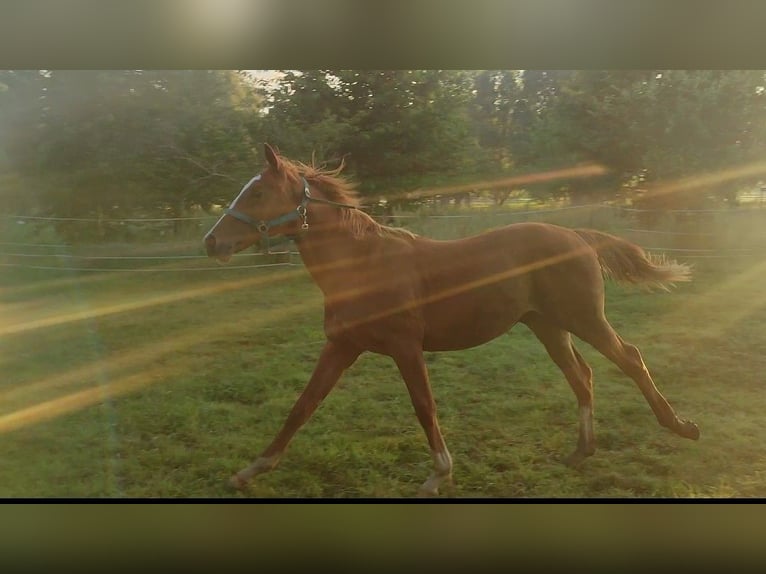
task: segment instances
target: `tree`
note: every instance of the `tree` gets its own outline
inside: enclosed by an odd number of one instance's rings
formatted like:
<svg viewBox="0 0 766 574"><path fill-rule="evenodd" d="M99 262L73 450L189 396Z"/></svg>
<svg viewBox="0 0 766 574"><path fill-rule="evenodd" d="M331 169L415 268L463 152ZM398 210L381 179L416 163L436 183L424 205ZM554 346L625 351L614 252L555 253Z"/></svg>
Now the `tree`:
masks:
<svg viewBox="0 0 766 574"><path fill-rule="evenodd" d="M600 182L604 192L613 194L623 185L640 180L643 187L729 168L756 160L763 152L766 133L764 121L763 73L758 71L577 71L563 78L545 111L529 133L531 156L545 156L566 162L594 161L608 168L610 177ZM656 206L699 206L713 198L724 199L744 181L728 180L713 185L699 186L684 193L649 196Z"/></svg>
<svg viewBox="0 0 766 574"><path fill-rule="evenodd" d="M1 143L6 157L6 168L26 177L28 206L36 214L63 217L97 217L106 219L153 215L180 216L197 207L206 208L231 196L231 190L253 172L248 122L255 121L258 98L244 76L233 72L197 70L189 71L124 71L103 71L6 72L0 81L9 88L3 92L5 114L1 118L6 136Z"/></svg>
<svg viewBox="0 0 766 574"><path fill-rule="evenodd" d="M472 81L470 74L457 71L429 70L390 70L366 71L344 70L316 70L318 71L286 73L271 95L272 101L266 124L266 131L276 144L293 156L309 161L313 151L319 159L346 160L349 171L360 183L361 192L371 194L416 186L427 178L452 176L474 169L474 152L478 149L471 132L470 112Z"/></svg>

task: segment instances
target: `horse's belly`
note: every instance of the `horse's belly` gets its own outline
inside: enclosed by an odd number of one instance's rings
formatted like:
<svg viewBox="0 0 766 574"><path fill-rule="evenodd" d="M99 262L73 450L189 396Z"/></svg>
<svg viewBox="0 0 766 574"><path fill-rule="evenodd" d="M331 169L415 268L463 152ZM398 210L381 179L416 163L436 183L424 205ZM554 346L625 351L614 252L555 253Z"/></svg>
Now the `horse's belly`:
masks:
<svg viewBox="0 0 766 574"><path fill-rule="evenodd" d="M442 351L463 349L477 346L487 342L507 332L526 311L512 301L504 298L501 303L495 305L486 300L470 301L455 300L452 304L448 301L438 307L425 310L425 328L423 344L424 351Z"/></svg>

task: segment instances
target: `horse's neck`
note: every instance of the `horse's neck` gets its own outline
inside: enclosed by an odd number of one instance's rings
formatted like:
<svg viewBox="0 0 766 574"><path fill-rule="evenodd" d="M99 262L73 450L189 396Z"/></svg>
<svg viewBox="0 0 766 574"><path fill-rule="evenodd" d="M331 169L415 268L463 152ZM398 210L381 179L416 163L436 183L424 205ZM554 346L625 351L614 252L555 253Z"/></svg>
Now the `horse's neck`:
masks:
<svg viewBox="0 0 766 574"><path fill-rule="evenodd" d="M305 265L315 281L326 294L344 284L348 275L353 273L363 265L365 260L366 240L355 238L350 230L340 222L340 218L336 208L331 208L318 217L315 215L313 223L309 223L309 228L297 243L298 249Z"/></svg>

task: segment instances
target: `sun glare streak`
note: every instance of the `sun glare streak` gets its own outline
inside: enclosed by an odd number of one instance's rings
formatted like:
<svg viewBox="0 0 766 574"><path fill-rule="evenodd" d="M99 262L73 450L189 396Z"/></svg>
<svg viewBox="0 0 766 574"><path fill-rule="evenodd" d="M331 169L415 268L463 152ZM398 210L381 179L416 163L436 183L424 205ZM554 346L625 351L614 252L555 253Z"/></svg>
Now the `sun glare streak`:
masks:
<svg viewBox="0 0 766 574"><path fill-rule="evenodd" d="M38 403L0 416L0 432L7 432L38 422L55 418L147 387L167 377L199 366L205 359L198 357L190 361L181 361L128 374L123 371L137 364L143 367L190 349L223 333L256 328L285 319L320 304L320 295L316 295L285 307L267 310L254 317L223 317L203 330L185 333L124 352L118 349L112 357L37 381L19 385L0 393L0 400L18 399L19 395L60 388L105 376L114 380L106 384L93 381L91 387ZM689 323L689 317L698 318L714 315L717 320L708 322L698 333L702 336L719 336L764 303L758 287L766 280L766 263L761 263L731 278L699 296L692 298L660 320L667 324ZM292 269L267 275L223 282L140 299L96 306L90 309L65 313L0 327L0 336L12 335L63 324L252 287L268 285L302 275L304 269ZM351 328L544 268L590 252L591 246L584 247L457 284L420 298L385 308L343 326ZM492 181L411 192L405 195L410 198L469 191L484 185L518 185L567 177L587 177L604 173L601 166L580 167ZM660 195L766 173L766 161L680 180L655 187L648 195ZM373 284L351 285L328 299L329 304L356 298L386 287L385 281ZM363 257L347 257L315 266L312 271L321 273L352 268L367 260ZM96 276L57 279L61 285L110 279L125 272L107 273ZM15 304L5 309L18 313L35 307ZM35 285L2 290L7 292ZM723 313L721 305L730 305ZM392 284L400 278L390 278Z"/></svg>
<svg viewBox="0 0 766 574"><path fill-rule="evenodd" d="M250 0L192 0L184 4L185 10L178 15L208 38L220 42L227 42L232 41L232 36L236 36L250 28L260 29L265 11Z"/></svg>
<svg viewBox="0 0 766 574"><path fill-rule="evenodd" d="M74 277L65 277L51 278L41 281L18 286L0 288L0 295L7 296L32 292L38 290L47 290L52 288L67 287L75 284L92 283L112 279L117 276L117 273L105 273L93 273L85 277L78 276Z"/></svg>
<svg viewBox="0 0 766 574"><path fill-rule="evenodd" d="M249 287L266 285L297 276L303 270L290 270L284 272L226 282L204 287L187 289L177 292L130 301L100 306L89 309L65 313L15 324L0 326L0 336L5 336L42 328L61 325L67 323L78 321L160 305L164 305L197 297L208 296Z"/></svg>
<svg viewBox="0 0 766 574"><path fill-rule="evenodd" d="M652 188L642 196L644 197L655 197L688 190L698 187L704 187L742 178L753 178L766 174L766 162L755 162L750 164L733 168L706 173L697 176L693 176L676 180L668 183L660 183Z"/></svg>
<svg viewBox="0 0 766 574"><path fill-rule="evenodd" d="M528 184L539 183L559 179L582 178L593 177L607 173L608 169L598 164L588 164L579 166L492 180L486 180L458 185L444 186L422 190L395 193L390 195L384 194L387 199L411 199L426 198L441 195L448 195L474 191L482 188L522 186ZM766 162L756 162L746 165L666 182L660 182L644 195L644 197L653 197L721 183L742 178L751 178L761 176L766 173Z"/></svg>
<svg viewBox="0 0 766 574"><path fill-rule="evenodd" d="M352 328L421 306L470 291L478 288L521 275L583 255L593 251L589 245L581 248L571 250L564 253L538 260L528 264L519 266L458 284L441 290L424 297L412 299L404 303L384 308L363 318L344 324L348 328ZM328 297L328 303L333 304L362 296L379 290L386 285L377 284L371 285L353 286ZM398 279L391 279L392 284Z"/></svg>
<svg viewBox="0 0 766 574"><path fill-rule="evenodd" d="M188 353L195 345L208 342L219 334L244 329L250 330L281 320L318 305L321 300L320 293L314 292L312 296L288 306L266 310L254 316L220 317L218 321L204 329L167 338L159 342L152 342L126 353L117 350L114 357L36 382L15 387L0 395L0 399L7 401L22 394L60 388L90 378L113 377L138 362L147 365L177 355L182 349ZM151 384L158 372L188 369L186 361L179 363L175 362L160 369L146 369L138 373L126 375L107 385L101 384L13 412L0 417L0 432L11 430L42 420L46 420L98 403L104 395L119 396ZM592 252L593 246L585 246L496 273L465 281L426 296L386 308L346 326L353 327L517 276L532 272ZM293 271L189 290L178 293L128 303L129 308L135 308L246 287L256 284L269 284L297 274ZM387 287L378 281L370 284L353 284L328 300L329 304L355 298ZM344 258L327 264L326 269L332 270L359 265L365 258ZM125 303L117 306L100 307L94 310L98 316L126 309ZM73 319L69 314L57 318L59 322ZM395 282L400 278L391 277L388 281Z"/></svg>
<svg viewBox="0 0 766 574"><path fill-rule="evenodd" d="M191 347L207 342L219 335L264 327L315 307L321 302L319 294L287 307L266 310L255 316L224 317L214 325L180 336L149 343L142 347L126 353L122 351L116 359L111 358L36 382L19 385L0 393L0 400L6 402L23 394L39 392L82 382L84 378L114 377L117 371L127 368L139 361L143 364L154 364L183 350L188 352ZM145 369L137 373L126 375L105 385L94 381L92 387L53 399L0 416L0 432L5 432L70 413L103 401L105 396L116 397L142 389L158 381L160 376L178 375L196 368L200 368L206 359L201 357L190 362L188 353L177 361L161 367ZM211 383L216 379L215 373L211 373Z"/></svg>
<svg viewBox="0 0 766 574"><path fill-rule="evenodd" d="M492 180L484 180L476 182L458 185L444 186L422 190L417 190L386 195L387 199L412 199L432 197L438 195L449 195L473 191L478 188L497 187L503 186L509 187L568 178L581 178L592 177L605 174L608 170L603 166L596 164L588 164L574 167L522 175Z"/></svg>
<svg viewBox="0 0 766 574"><path fill-rule="evenodd" d="M766 282L766 262L762 262L726 280L707 291L691 298L661 319L662 324L672 327L680 325L693 325L695 335L702 337L720 337L730 328L738 323L755 309L759 308L766 303L763 293L763 286Z"/></svg>
<svg viewBox="0 0 766 574"><path fill-rule="evenodd" d="M591 253L596 249L608 245L609 239L602 242L588 245L529 263L460 283L433 293L425 297L417 298L400 305L384 309L354 323L348 323L350 327L374 321L384 317L457 295L501 281L522 275L578 257ZM372 284L351 286L343 290L326 296L329 304L336 304L379 291L391 286L399 281L399 277L392 277L385 281L376 281ZM687 281L689 278L676 278L675 281Z"/></svg>
<svg viewBox="0 0 766 574"><path fill-rule="evenodd" d="M140 348L96 364L89 365L33 383L15 387L0 395L0 399L5 401L21 393L38 392L48 389L57 388L99 376L114 376L115 372L129 367L139 361L143 364L152 364L179 351L210 340L218 334L242 327L252 329L276 322L318 305L322 299L317 292L316 296L286 307L267 310L254 317L243 317L233 322L226 318L205 329L170 338L158 343L152 342ZM151 384L151 379L158 371L154 368L131 375L127 375L115 382L93 387L22 409L0 417L0 432L17 428L42 420L47 420L95 404L101 400L105 392L113 397L124 394ZM584 247L580 250L575 250L492 275L465 282L422 299L410 301L402 305L382 310L359 323L368 322L427 303L451 296L563 261L589 251L591 247ZM339 295L339 299L353 298L382 287L378 285L352 285ZM184 296L210 294L210 287L185 292ZM237 287L247 286L251 281L237 281ZM351 259L339 264L349 265L358 261ZM103 308L99 311L114 311L112 307ZM215 291L223 290L215 286Z"/></svg>
<svg viewBox="0 0 766 574"><path fill-rule="evenodd" d="M110 399L141 389L150 385L162 374L168 371L169 367L158 367L125 377L115 382L91 388L50 400L0 416L0 433L9 432L28 425L52 419Z"/></svg>
<svg viewBox="0 0 766 574"><path fill-rule="evenodd" d="M148 364L160 360L164 357L178 351L189 348L200 343L221 331L224 325L218 324L216 328L197 331L163 338L160 342L153 341L141 347L127 351L120 349L113 354L117 356L109 356L73 369L63 373L59 373L38 381L17 384L0 392L0 401L6 403L18 400L26 395L36 395L44 391L51 391L77 383L88 382L101 376L109 378L116 376L119 372L139 363ZM233 325L229 322L230 317L224 317L225 329L229 330Z"/></svg>
<svg viewBox="0 0 766 574"><path fill-rule="evenodd" d="M0 294L7 296L19 294L37 290L47 290L53 287L67 287L73 285L82 285L117 279L129 279L139 277L143 278L147 276L142 272L137 272L130 269L116 269L108 271L90 272L86 275L77 274L76 276L61 277L48 279L29 284L11 287L0 288ZM168 261L170 262L157 264L153 265L152 270L165 271L176 269L182 271L187 268L177 261ZM61 272L67 272L68 268L62 267Z"/></svg>

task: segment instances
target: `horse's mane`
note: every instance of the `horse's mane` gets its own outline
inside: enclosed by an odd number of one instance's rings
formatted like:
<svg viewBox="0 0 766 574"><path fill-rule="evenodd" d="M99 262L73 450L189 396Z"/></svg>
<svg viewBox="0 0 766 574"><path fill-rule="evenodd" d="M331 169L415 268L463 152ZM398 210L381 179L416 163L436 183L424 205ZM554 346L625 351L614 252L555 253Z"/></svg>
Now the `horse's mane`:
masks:
<svg viewBox="0 0 766 574"><path fill-rule="evenodd" d="M377 222L369 215L360 209L361 203L355 183L347 178L340 175L345 167L345 162L343 159L336 169L326 169L322 166L310 165L280 157L281 167L289 179L298 181L301 176L319 189L327 200L355 207L356 209L349 209L339 208L341 224L349 229L354 237L360 237L368 234L412 238L416 235L405 229L386 226Z"/></svg>

